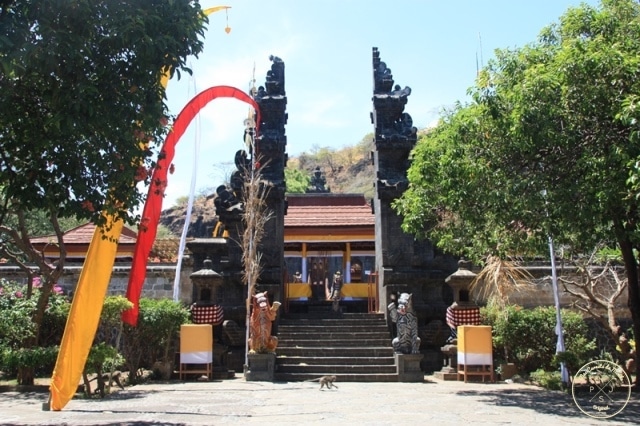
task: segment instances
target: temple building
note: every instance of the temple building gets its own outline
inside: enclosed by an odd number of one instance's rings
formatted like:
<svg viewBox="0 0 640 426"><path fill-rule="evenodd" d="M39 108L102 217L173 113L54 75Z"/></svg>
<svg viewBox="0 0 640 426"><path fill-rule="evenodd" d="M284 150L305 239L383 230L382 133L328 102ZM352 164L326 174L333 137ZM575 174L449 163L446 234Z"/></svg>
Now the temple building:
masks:
<svg viewBox="0 0 640 426"><path fill-rule="evenodd" d="M342 295L346 299L366 299L369 295L368 283L375 282L375 219L371 206L362 194L337 194L316 192L304 194L288 194L286 213L284 223L284 245L286 269L285 286L285 295L288 300L326 300L326 291L331 285L332 278L338 273L343 279Z"/></svg>
<svg viewBox="0 0 640 426"><path fill-rule="evenodd" d="M96 228L95 224L89 222L76 227L64 232L63 236L66 252L66 261L75 263L84 262ZM125 262L130 262L133 257L137 236L136 232L125 226L123 229L118 241L116 256L116 262L120 263ZM49 261L57 260L60 256L60 247L59 249L56 235L50 235L35 237L30 240L32 245Z"/></svg>

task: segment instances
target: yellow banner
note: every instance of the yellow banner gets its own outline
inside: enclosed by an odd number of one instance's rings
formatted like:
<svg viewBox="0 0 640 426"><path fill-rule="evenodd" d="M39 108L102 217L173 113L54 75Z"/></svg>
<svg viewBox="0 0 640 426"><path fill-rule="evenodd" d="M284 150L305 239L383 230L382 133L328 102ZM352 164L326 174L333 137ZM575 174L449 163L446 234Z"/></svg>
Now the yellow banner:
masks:
<svg viewBox="0 0 640 426"><path fill-rule="evenodd" d="M50 409L57 411L61 410L73 397L76 393L93 340L97 329L104 300L109 283L117 250L117 241L120 236L123 226L122 220L117 220L112 226L109 232L102 233L100 227L96 227L74 295L56 364L53 372L50 390ZM108 217L108 222L113 219Z"/></svg>

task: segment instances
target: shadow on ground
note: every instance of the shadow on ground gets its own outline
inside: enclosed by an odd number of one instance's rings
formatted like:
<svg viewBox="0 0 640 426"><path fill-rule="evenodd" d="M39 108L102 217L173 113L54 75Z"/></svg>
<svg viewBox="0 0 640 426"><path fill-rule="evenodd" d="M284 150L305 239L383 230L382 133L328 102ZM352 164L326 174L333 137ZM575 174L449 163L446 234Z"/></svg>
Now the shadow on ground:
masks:
<svg viewBox="0 0 640 426"><path fill-rule="evenodd" d="M561 417L574 418L577 416L587 416L579 410L575 403L571 394L561 392L536 389L515 389L511 390L503 389L498 390L468 391L459 391L455 393L460 396L468 396L488 404L498 407L517 407L527 409L544 414L549 414ZM618 414L611 418L614 421L634 424L638 424L638 419L640 419L640 403L636 394L632 393L631 399L624 409Z"/></svg>

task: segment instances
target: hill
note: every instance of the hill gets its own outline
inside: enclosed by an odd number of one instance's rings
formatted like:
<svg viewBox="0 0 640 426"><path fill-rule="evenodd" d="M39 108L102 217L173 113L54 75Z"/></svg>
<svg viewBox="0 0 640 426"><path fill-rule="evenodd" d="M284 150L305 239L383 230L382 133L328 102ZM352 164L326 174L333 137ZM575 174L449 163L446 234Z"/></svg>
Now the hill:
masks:
<svg viewBox="0 0 640 426"><path fill-rule="evenodd" d="M374 179L375 175L371 157L373 149L373 135L368 133L358 144L338 149L314 147L309 153L305 152L296 157L289 157L286 169L298 171L300 175L310 178L318 166L326 180L326 185L332 193L363 193L366 198L372 198L374 194ZM199 196L194 200L188 237L206 237L211 236L217 221L214 204L215 193ZM187 202L186 197L181 202L163 211L160 220L160 224L168 228L171 233L176 236L181 235L186 214ZM215 187L222 183L217 183L211 186Z"/></svg>

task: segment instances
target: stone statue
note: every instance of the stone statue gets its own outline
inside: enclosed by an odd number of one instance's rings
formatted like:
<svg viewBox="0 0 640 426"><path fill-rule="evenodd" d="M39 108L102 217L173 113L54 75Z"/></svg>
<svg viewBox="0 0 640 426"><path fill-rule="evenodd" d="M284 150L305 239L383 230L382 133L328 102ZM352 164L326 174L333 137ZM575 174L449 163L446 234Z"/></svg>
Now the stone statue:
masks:
<svg viewBox="0 0 640 426"><path fill-rule="evenodd" d="M397 305L393 302L388 305L391 319L397 325L397 336L392 341L393 348L396 353L411 354L419 354L420 340L418 336L418 323L417 318L413 310L411 299L412 295L408 293L402 293L398 300Z"/></svg>
<svg viewBox="0 0 640 426"><path fill-rule="evenodd" d="M334 312L338 312L340 308L339 303L341 299L341 290L343 283L343 279L340 271L337 271L334 275L330 292L329 299L332 300L332 308Z"/></svg>
<svg viewBox="0 0 640 426"><path fill-rule="evenodd" d="M271 335L272 323L276 318L280 302L275 301L271 306L267 297L267 291L255 294L253 297L252 310L250 320L250 330L249 345L250 353L273 353L277 347L278 341L277 337Z"/></svg>
<svg viewBox="0 0 640 426"><path fill-rule="evenodd" d="M278 95L284 95L285 89L284 91L285 80L284 69L285 65L282 59L274 55L270 55L269 58L272 63L271 70L267 72L266 83L265 83L267 94L271 96Z"/></svg>
<svg viewBox="0 0 640 426"><path fill-rule="evenodd" d="M326 179L323 175L321 171L319 166L317 166L310 180L310 186L306 192L309 193L326 193L330 192L330 189L325 187L326 183Z"/></svg>
<svg viewBox="0 0 640 426"><path fill-rule="evenodd" d="M242 201L238 199L235 195L229 188L224 185L221 185L216 188L216 194L217 196L214 201L214 202L218 215L221 210L228 211L236 210L243 211L243 205Z"/></svg>

